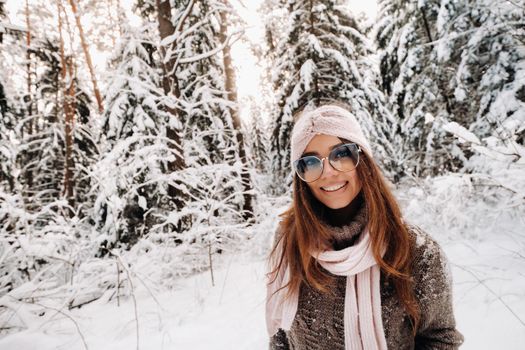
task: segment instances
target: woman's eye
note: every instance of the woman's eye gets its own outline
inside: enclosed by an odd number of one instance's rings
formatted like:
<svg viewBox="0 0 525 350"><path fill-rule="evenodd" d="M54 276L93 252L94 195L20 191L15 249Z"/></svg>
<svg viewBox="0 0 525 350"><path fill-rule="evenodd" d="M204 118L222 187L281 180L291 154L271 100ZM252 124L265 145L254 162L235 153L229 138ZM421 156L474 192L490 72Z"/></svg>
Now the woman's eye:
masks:
<svg viewBox="0 0 525 350"><path fill-rule="evenodd" d="M305 164L307 167L311 167L316 165L317 161L316 159L312 158L305 160Z"/></svg>
<svg viewBox="0 0 525 350"><path fill-rule="evenodd" d="M335 159L338 159L347 157L351 157L351 152L345 147L344 149L338 150L336 151L335 155Z"/></svg>

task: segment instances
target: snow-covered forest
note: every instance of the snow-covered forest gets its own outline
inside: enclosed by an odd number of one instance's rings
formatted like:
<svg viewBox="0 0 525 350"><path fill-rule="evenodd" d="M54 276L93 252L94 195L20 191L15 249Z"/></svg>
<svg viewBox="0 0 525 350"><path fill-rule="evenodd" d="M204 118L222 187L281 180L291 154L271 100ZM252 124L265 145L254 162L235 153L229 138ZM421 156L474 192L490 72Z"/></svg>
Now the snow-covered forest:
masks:
<svg viewBox="0 0 525 350"><path fill-rule="evenodd" d="M354 11L349 0L23 0L0 0L0 349L267 349L268 343L264 322L265 264L280 215L291 203L290 136L295 113L305 106L337 101L350 106L372 143L374 155L393 188L407 220L424 228L442 245L450 261L454 282L454 305L459 330L465 337L464 349L522 349L525 342L525 0L379 0L374 18ZM246 81L253 84L251 93L247 92ZM259 30L258 39L249 32Z"/></svg>

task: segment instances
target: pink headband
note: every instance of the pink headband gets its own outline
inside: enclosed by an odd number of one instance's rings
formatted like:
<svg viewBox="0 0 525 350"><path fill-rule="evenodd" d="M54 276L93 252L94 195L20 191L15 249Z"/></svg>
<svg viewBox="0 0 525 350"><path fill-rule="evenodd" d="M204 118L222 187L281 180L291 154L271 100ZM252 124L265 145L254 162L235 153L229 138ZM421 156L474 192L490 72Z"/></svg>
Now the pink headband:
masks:
<svg viewBox="0 0 525 350"><path fill-rule="evenodd" d="M300 158L308 144L312 140L315 135L320 134L330 135L349 140L356 143L366 152L368 156L372 157L372 152L368 141L354 115L345 109L341 107L333 105L325 105L302 113L294 125L291 138L291 163Z"/></svg>

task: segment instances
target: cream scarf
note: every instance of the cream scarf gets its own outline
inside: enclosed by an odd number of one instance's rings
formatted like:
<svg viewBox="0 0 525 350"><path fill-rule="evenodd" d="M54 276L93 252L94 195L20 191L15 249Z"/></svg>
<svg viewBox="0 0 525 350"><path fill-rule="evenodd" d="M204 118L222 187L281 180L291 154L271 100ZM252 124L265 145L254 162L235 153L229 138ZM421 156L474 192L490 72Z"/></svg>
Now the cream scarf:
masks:
<svg viewBox="0 0 525 350"><path fill-rule="evenodd" d="M347 277L345 300L345 317L344 321L345 343L345 350L370 349L386 350L387 346L382 321L380 291L380 269L373 255L369 233L367 226L355 245L336 251L332 250L312 254L323 268L335 275ZM279 289L289 282L289 272L287 268L286 271L278 271L274 282L267 284L266 317L267 326L269 335L273 336L279 328L289 331L296 314L298 305L298 291L286 299L287 288ZM276 276L270 276L270 282Z"/></svg>

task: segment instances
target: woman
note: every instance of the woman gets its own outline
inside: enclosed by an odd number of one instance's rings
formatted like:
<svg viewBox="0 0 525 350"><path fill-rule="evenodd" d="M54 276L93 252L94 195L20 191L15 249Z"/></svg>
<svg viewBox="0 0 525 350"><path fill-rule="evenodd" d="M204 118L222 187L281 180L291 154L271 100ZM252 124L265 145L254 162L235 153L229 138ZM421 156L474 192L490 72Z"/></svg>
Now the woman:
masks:
<svg viewBox="0 0 525 350"><path fill-rule="evenodd" d="M374 162L370 146L354 116L339 106L327 105L302 113L294 126L291 143L291 159L295 173L292 206L283 215L271 254L266 314L271 349L457 349L464 339L456 329L452 306L451 280L445 256L435 241L419 229L404 222L399 208L378 167Z"/></svg>

